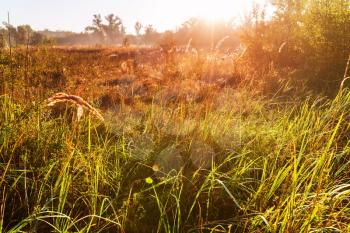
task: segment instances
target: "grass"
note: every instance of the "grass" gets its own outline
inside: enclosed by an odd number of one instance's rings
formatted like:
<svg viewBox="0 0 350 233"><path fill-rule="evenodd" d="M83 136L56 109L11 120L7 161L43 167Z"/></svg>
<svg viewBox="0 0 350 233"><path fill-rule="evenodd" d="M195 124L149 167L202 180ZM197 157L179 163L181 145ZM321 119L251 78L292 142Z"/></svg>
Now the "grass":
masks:
<svg viewBox="0 0 350 233"><path fill-rule="evenodd" d="M154 63L137 67L133 74L123 74L118 65L120 61L110 61L105 50L82 54L78 51L68 51L40 49L32 52L27 77L41 77L37 85L26 87L33 97L30 101L22 97L20 87L15 91L14 96L1 95L0 103L0 231L9 232L236 232L350 232L349 181L349 110L350 92L345 88L333 99L311 98L303 101L283 102L276 97L267 98L248 87L239 87L230 84L240 77L238 71L220 60L213 64L181 55L175 64ZM81 95L96 107L103 109L104 123L87 114L78 121L71 120L70 114L75 111L64 105L59 114L43 105L45 98L58 91ZM18 67L17 86L22 85L20 71ZM16 62L21 62L20 51L14 54ZM117 101L114 90L118 90L123 100ZM52 85L50 78L61 80L58 85ZM200 62L201 66L190 65ZM85 81L77 74L84 75ZM114 100L109 102L102 99Z"/></svg>

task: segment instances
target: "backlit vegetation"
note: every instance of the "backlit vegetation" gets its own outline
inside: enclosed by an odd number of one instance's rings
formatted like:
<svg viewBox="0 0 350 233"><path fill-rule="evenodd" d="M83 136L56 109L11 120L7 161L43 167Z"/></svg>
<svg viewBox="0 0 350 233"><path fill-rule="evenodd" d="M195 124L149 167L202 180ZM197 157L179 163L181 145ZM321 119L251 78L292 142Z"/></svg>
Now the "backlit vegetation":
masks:
<svg viewBox="0 0 350 233"><path fill-rule="evenodd" d="M277 11L271 19L265 19L264 8L256 7L243 25L237 27L223 26L214 39L207 41L201 29L205 23L191 19L177 32L156 33L150 25L144 27L150 32L141 35L142 23L135 24L136 36L122 46L112 46L115 35L109 33L101 45L87 47L50 45L30 46L14 45L0 51L0 232L350 232L350 218L349 195L350 191L349 132L350 114L348 80L350 69L350 32L347 27L350 23L350 1L311 1L273 1ZM100 24L101 16L94 15L94 25L88 28L95 37L103 36L102 30L114 30L106 24ZM118 27L119 36L123 35L123 27L118 17L111 15L106 18Z"/></svg>

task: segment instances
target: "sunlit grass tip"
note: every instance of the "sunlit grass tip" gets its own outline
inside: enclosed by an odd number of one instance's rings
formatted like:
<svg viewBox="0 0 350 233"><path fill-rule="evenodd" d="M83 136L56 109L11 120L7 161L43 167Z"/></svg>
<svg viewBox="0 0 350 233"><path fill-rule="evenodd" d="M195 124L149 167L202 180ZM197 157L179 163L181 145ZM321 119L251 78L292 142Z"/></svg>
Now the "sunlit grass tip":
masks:
<svg viewBox="0 0 350 233"><path fill-rule="evenodd" d="M77 106L78 118L80 118L82 114L82 109L85 109L92 114L97 118L102 121L104 121L104 119L99 110L93 107L86 101L82 98L78 96L74 95L70 95L65 93L57 93L45 100L46 106L53 106L57 104L57 103L68 102L73 104Z"/></svg>

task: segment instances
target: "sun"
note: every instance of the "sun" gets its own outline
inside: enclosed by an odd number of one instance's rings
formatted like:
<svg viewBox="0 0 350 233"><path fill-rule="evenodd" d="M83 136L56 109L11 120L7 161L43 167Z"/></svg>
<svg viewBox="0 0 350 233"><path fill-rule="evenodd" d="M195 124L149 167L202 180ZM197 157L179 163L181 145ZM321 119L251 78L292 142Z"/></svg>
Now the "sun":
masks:
<svg viewBox="0 0 350 233"><path fill-rule="evenodd" d="M189 1L192 3L187 3L189 7L193 8L197 17L203 18L209 21L214 21L223 20L235 17L236 18L241 17L252 7L253 3L263 4L266 1L262 0L203 0L199 1L193 0L195 1Z"/></svg>
<svg viewBox="0 0 350 233"><path fill-rule="evenodd" d="M185 22L192 18L201 19L209 23L214 25L218 22L224 22L231 21L238 24L244 21L245 17L252 9L255 2L262 7L268 6L269 0L175 0L143 0L148 3L147 10L144 16L145 20L152 20L156 26L162 30L167 30L170 28L176 29Z"/></svg>
<svg viewBox="0 0 350 233"><path fill-rule="evenodd" d="M230 0L217 0L213 1L209 0L203 0L205 1L201 1L198 11L198 16L206 19L210 21L215 21L224 19L232 17L235 17L239 11L244 9L247 1Z"/></svg>

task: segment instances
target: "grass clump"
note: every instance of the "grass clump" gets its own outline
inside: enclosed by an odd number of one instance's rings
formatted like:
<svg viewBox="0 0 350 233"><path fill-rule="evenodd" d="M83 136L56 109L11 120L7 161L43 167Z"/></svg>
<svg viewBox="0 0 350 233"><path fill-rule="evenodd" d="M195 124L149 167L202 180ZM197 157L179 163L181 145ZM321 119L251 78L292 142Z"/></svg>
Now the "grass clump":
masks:
<svg viewBox="0 0 350 233"><path fill-rule="evenodd" d="M350 93L346 90L332 101L309 101L292 109L282 104L277 108L270 108L272 101L258 100L248 113L235 110L235 101L229 101L229 95L220 95L221 100L226 96L225 103L198 119L191 115L183 117L181 111L169 113L166 107L155 110L158 106L149 106L142 120L134 125L119 121L121 128L116 132L112 130L113 122L104 126L83 116L79 129L70 126L63 116L59 118L50 117L49 110L36 106L30 108L14 103L6 96L1 97L0 139L1 143L1 226L3 231L11 232L32 231L42 232L52 230L62 232L83 231L94 232L129 231L148 232L220 231L243 232L299 232L336 230L348 231L348 220L349 163L348 126ZM195 155L207 159L205 165L197 163ZM191 132L186 132L189 122L195 125ZM247 95L246 102L253 104ZM137 123L137 115L132 117Z"/></svg>

